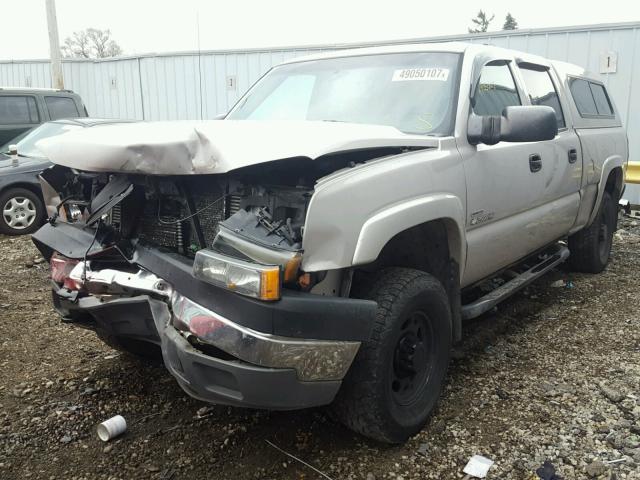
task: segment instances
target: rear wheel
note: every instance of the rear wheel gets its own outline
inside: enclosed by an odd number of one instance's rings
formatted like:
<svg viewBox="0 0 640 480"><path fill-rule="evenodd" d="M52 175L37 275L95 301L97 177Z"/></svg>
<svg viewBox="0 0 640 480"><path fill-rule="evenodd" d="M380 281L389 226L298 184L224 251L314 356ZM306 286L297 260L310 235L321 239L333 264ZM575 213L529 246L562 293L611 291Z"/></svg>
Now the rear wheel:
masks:
<svg viewBox="0 0 640 480"><path fill-rule="evenodd" d="M421 430L436 404L439 397L448 366L451 343L451 316L447 294L440 283L433 277L425 272L404 268L391 268L381 272L368 290L366 297L378 302L376 320L370 340L363 343L345 380L334 405L337 416L350 428L368 437L387 443L400 443Z"/></svg>
<svg viewBox="0 0 640 480"><path fill-rule="evenodd" d="M37 195L29 190L22 188L12 188L0 194L0 232L9 235L16 235L29 234L35 232L41 225L45 217L45 209L42 201Z"/></svg>
<svg viewBox="0 0 640 480"><path fill-rule="evenodd" d="M615 232L617 228L617 207L610 193L605 190L598 214L591 225L569 237L569 247L570 251L569 264L570 268L575 271L591 273L598 273L604 270L609 261L613 238Z"/></svg>

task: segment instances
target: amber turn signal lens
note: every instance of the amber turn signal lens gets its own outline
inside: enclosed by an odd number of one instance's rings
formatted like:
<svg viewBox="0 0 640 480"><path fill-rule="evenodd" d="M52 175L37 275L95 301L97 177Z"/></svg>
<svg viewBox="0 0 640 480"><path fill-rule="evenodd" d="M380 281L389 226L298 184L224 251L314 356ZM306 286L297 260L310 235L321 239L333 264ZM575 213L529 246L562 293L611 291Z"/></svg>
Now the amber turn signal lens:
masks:
<svg viewBox="0 0 640 480"><path fill-rule="evenodd" d="M272 269L270 270L265 270L261 272L260 299L265 300L278 300L280 297L280 269Z"/></svg>

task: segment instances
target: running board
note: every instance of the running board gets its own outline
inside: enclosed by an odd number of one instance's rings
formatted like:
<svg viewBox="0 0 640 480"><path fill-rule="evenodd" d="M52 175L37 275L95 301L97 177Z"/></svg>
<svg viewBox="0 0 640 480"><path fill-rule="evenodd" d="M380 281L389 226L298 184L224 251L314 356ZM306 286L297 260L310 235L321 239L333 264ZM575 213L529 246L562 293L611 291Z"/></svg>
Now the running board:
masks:
<svg viewBox="0 0 640 480"><path fill-rule="evenodd" d="M479 316L485 313L510 296L526 286L547 272L554 267L563 262L569 257L569 250L565 245L557 244L553 248L541 262L515 277L479 299L469 304L462 306L461 315L463 320L471 319Z"/></svg>

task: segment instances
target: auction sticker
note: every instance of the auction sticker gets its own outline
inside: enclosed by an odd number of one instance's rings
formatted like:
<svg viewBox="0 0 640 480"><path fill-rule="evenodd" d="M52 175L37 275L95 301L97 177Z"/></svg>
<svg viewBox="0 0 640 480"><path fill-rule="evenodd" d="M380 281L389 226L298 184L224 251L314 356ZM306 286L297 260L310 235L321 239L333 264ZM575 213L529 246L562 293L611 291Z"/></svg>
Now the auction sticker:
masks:
<svg viewBox="0 0 640 480"><path fill-rule="evenodd" d="M393 82L400 81L427 81L431 80L442 81L447 81L449 74L449 69L433 67L431 68L413 68L399 69L394 71L392 79Z"/></svg>

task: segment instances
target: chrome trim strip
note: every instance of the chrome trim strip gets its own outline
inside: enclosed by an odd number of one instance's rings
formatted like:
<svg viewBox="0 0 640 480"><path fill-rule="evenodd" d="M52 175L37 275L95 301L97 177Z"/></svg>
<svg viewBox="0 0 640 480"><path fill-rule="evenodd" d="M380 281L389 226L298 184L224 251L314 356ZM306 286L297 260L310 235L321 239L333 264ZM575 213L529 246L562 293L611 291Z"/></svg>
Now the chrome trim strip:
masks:
<svg viewBox="0 0 640 480"><path fill-rule="evenodd" d="M154 294L161 297L170 298L173 292L173 287L160 278L150 272L141 269L134 273L125 272L113 269L104 269L97 271L91 270L87 262L79 262L70 273L69 277L85 288L90 293L94 295L132 295L142 293Z"/></svg>
<svg viewBox="0 0 640 480"><path fill-rule="evenodd" d="M305 381L332 380L341 380L346 374L360 346L360 342L312 340L304 340L267 334L243 327L199 305L176 292L172 299L173 318L172 325L188 335L193 335L201 341L212 345L244 361L265 367L278 368L291 368L296 370L299 379ZM203 336L196 335L188 330L192 321L195 317L212 319L213 328Z"/></svg>

